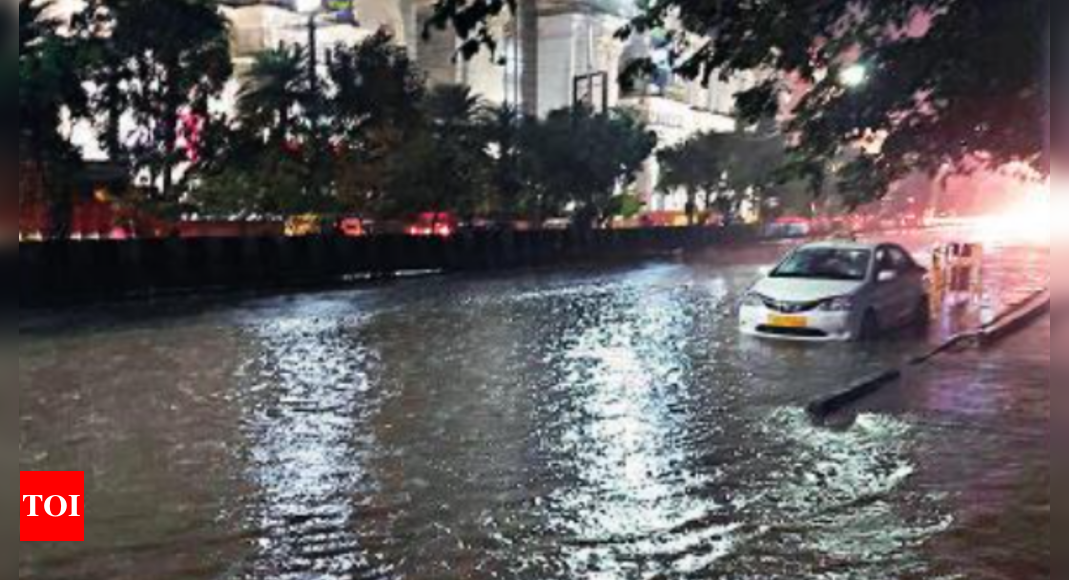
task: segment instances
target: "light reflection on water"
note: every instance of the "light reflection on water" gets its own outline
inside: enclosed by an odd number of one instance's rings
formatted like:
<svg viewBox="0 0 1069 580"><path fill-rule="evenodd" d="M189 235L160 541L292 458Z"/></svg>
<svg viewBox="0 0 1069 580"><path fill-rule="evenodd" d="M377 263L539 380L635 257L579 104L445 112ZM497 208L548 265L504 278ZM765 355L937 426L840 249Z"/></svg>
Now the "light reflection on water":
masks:
<svg viewBox="0 0 1069 580"><path fill-rule="evenodd" d="M304 578L313 573L322 580L341 580L372 566L356 532L358 496L353 493L368 488L363 454L377 445L367 426L376 409L367 373L376 361L358 338L362 320L346 312L321 308L313 302L304 313L299 310L289 317L252 326L262 351L250 364L252 413L245 428L250 442L251 475L259 502L252 528L262 530L248 578Z"/></svg>
<svg viewBox="0 0 1069 580"><path fill-rule="evenodd" d="M635 292L613 297L614 307L590 325L575 327L576 336L564 340L573 347L560 352L561 394L572 399L573 408L561 415L561 437L544 442L563 457L564 469L576 471L577 484L561 490L552 498L553 532L561 538L567 570L572 577L607 579L626 574L657 575L705 569L732 549L735 523L696 527L695 523L710 522L721 509L714 500L692 493L713 483L711 477L693 473L681 438L687 431L687 358L681 354L689 339L684 306L675 300L679 294Z"/></svg>

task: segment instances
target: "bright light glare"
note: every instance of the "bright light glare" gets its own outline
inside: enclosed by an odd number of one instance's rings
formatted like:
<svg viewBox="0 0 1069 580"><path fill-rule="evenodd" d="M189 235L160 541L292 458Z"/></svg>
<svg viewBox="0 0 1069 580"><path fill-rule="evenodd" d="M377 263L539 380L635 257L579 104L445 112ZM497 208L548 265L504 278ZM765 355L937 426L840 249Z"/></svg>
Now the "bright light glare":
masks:
<svg viewBox="0 0 1069 580"><path fill-rule="evenodd" d="M1049 246L1051 242L1051 206L1050 183L1040 186L1031 186L1019 203L998 215L983 219L978 225L983 238L990 241L1008 243L1021 242Z"/></svg>
<svg viewBox="0 0 1069 580"><path fill-rule="evenodd" d="M294 6L297 11L303 13L312 13L318 11L322 6L321 0L294 0Z"/></svg>
<svg viewBox="0 0 1069 580"><path fill-rule="evenodd" d="M863 64L854 64L842 70L840 74L840 81L845 87L856 88L862 86L868 81L868 70Z"/></svg>

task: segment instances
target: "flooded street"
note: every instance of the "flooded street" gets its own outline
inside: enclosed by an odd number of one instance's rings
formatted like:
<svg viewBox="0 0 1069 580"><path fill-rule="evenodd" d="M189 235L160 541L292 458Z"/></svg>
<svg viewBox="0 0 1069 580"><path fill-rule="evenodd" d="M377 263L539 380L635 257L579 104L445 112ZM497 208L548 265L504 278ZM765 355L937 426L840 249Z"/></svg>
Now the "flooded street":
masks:
<svg viewBox="0 0 1069 580"><path fill-rule="evenodd" d="M343 291L286 297L117 306L82 315L46 315L24 322L19 349L21 470L86 470L86 543L20 546L19 577L24 580L660 580L1042 580L1050 578L1049 424L1050 323L1030 329L990 357L974 352L947 358L868 405L849 429L815 428L802 410L809 401L925 349L927 342L905 335L867 346L774 344L739 337L735 310L740 299L779 247L623 268L407 280ZM1021 277L1050 278L1046 258L1009 253L988 284L1021 287Z"/></svg>

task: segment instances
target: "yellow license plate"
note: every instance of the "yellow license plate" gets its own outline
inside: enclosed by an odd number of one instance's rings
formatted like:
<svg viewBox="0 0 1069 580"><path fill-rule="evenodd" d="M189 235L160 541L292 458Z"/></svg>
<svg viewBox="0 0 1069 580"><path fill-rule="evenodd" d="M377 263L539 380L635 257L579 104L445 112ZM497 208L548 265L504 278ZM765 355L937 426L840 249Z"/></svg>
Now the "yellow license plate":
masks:
<svg viewBox="0 0 1069 580"><path fill-rule="evenodd" d="M770 315L769 320L769 325L774 327L798 329L803 329L808 327L808 319L804 317L796 316Z"/></svg>

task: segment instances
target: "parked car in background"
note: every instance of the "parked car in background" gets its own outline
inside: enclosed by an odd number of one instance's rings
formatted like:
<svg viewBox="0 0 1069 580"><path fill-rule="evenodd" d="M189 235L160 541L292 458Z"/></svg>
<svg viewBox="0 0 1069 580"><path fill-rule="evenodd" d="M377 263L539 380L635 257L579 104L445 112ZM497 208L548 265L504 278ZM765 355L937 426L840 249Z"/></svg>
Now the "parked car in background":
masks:
<svg viewBox="0 0 1069 580"><path fill-rule="evenodd" d="M541 226L542 230L561 231L571 229L573 224L572 219L566 218L552 218L544 221Z"/></svg>
<svg viewBox="0 0 1069 580"><path fill-rule="evenodd" d="M743 333L759 337L822 341L872 340L886 330L927 323L930 315L926 272L901 246L893 244L870 244L847 241L832 241L806 245L792 252L766 277L759 281L745 297L740 309L740 326Z"/></svg>
<svg viewBox="0 0 1069 580"><path fill-rule="evenodd" d="M771 223L766 225L764 229L764 233L767 237L786 238L802 238L807 237L812 234L814 230L812 221L806 218L797 216L785 216L777 219Z"/></svg>
<svg viewBox="0 0 1069 580"><path fill-rule="evenodd" d="M356 217L345 217L338 220L337 229L338 234L344 237L355 238L368 236L368 230L363 219Z"/></svg>
<svg viewBox="0 0 1069 580"><path fill-rule="evenodd" d="M321 216L310 214L295 216L289 218L285 221L284 234L287 237L302 237L323 235L323 225Z"/></svg>
<svg viewBox="0 0 1069 580"><path fill-rule="evenodd" d="M459 229L459 221L455 214L443 212L426 212L418 215L415 220L411 221L406 225L405 232L408 236L423 237L439 237L446 238L451 237L456 234Z"/></svg>

